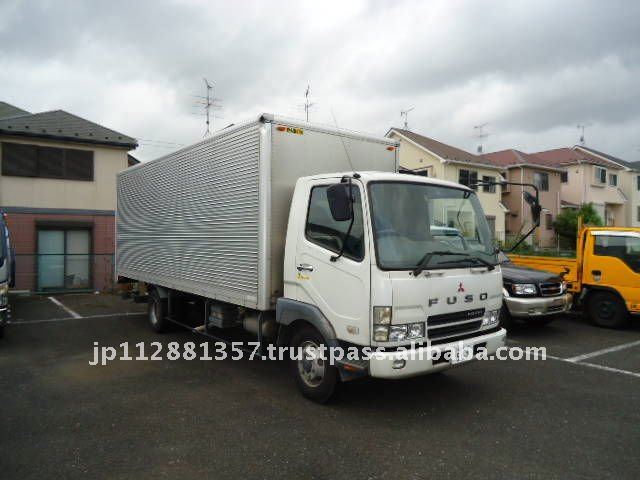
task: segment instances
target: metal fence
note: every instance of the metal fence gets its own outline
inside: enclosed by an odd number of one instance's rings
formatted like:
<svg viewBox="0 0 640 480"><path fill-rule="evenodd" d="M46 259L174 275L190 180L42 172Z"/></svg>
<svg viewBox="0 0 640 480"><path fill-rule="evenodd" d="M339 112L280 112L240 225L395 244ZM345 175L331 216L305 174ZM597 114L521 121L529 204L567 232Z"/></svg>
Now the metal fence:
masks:
<svg viewBox="0 0 640 480"><path fill-rule="evenodd" d="M104 291L113 291L115 283L115 256L111 254L15 254L15 290L25 290L38 293Z"/></svg>

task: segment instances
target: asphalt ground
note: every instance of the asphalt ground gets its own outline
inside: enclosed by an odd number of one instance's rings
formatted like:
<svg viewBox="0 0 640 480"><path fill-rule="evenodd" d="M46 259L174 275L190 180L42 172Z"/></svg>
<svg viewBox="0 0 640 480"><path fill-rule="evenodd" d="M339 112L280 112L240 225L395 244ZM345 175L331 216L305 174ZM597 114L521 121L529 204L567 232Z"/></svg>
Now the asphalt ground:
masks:
<svg viewBox="0 0 640 480"><path fill-rule="evenodd" d="M283 361L198 361L114 361L104 366L92 366L94 341L103 346L160 341L165 348L169 342L200 342L204 339L182 329L158 336L150 330L141 305L104 295L68 295L53 297L20 297L12 298L12 321L0 343L0 479L56 478L266 478L370 479L461 478L619 479L640 478L640 320L624 331L605 330L590 325L577 316L567 316L541 329L518 325L510 333L511 346L545 346L549 357L546 361L477 361L439 374L399 381L365 380L345 384L334 402L321 407L300 397Z"/></svg>

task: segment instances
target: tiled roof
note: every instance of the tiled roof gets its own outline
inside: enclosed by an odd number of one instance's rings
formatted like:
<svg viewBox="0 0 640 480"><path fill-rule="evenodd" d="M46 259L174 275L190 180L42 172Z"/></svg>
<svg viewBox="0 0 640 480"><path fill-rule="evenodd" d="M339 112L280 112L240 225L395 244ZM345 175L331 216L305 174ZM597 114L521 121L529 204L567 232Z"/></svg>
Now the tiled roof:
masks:
<svg viewBox="0 0 640 480"><path fill-rule="evenodd" d="M580 163L586 163L593 164L613 169L622 169L622 167L612 162L606 160L584 151L580 151L570 148L560 148L534 153L532 155L558 166L563 166Z"/></svg>
<svg viewBox="0 0 640 480"><path fill-rule="evenodd" d="M588 154L598 155L596 156L602 157L615 163L631 169L640 169L640 162L629 162L605 153L596 150L585 146L577 146L573 147Z"/></svg>
<svg viewBox="0 0 640 480"><path fill-rule="evenodd" d="M457 162L481 164L491 167L496 167L493 163L482 157L443 143L411 131L398 128L391 128L389 132L394 131L407 138L429 151L444 159Z"/></svg>
<svg viewBox="0 0 640 480"><path fill-rule="evenodd" d="M27 115L31 113L12 105L5 102L0 101L0 119L16 116L23 115Z"/></svg>
<svg viewBox="0 0 640 480"><path fill-rule="evenodd" d="M540 158L534 155L528 154L515 149L510 149L501 151L484 154L483 157L497 166L501 166L507 168L513 165L535 165L548 168L559 169L558 165L548 159Z"/></svg>
<svg viewBox="0 0 640 480"><path fill-rule="evenodd" d="M62 110L55 110L33 114L24 114L0 119L0 133L11 135L27 136L85 143L104 144L132 148L137 147L137 141L133 138Z"/></svg>

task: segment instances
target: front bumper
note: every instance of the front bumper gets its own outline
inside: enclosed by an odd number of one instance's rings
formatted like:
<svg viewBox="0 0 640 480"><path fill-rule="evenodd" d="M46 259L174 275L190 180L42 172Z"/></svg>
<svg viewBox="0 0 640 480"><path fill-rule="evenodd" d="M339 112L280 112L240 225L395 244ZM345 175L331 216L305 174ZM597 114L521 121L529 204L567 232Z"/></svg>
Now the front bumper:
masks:
<svg viewBox="0 0 640 480"><path fill-rule="evenodd" d="M495 353L498 348L505 346L506 330L501 329L495 332L449 343L428 347L419 347L413 350L407 350L405 354L399 351L387 352L379 352L371 356L369 363L369 373L371 377L391 379L399 379L431 373L450 368L453 366L449 361L443 361L433 362L430 356L429 347L432 353L437 350L444 352L461 345L465 348L473 348L481 344L485 347L489 355ZM394 362L405 358L405 365L401 368L394 368Z"/></svg>
<svg viewBox="0 0 640 480"><path fill-rule="evenodd" d="M553 315L565 312L571 308L572 302L572 294L568 292L562 295L551 297L533 297L527 298L509 297L505 297L504 301L512 317L539 317Z"/></svg>

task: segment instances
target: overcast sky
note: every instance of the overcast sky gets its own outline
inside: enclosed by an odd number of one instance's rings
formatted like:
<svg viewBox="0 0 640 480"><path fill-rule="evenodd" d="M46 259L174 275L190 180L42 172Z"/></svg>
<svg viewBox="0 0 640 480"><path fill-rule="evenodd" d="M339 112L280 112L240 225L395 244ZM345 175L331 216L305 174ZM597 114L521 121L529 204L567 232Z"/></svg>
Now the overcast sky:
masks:
<svg viewBox="0 0 640 480"><path fill-rule="evenodd" d="M63 109L140 139L141 146L133 154L145 160L170 152L174 147L201 139L205 129L201 108L194 106L204 92L203 75L212 82L224 108L216 112L215 129L247 119L263 111L301 118L306 84L311 84L311 121L334 124L332 110L340 127L382 135L392 126L401 126L400 109L416 107L409 115L409 129L465 149L475 152L474 125L488 123L485 152L514 147L528 152L573 145L579 138L578 124L586 124L587 145L631 161L640 160L640 3L636 1L432 1L232 1L38 1L0 0L0 99L33 112Z"/></svg>

